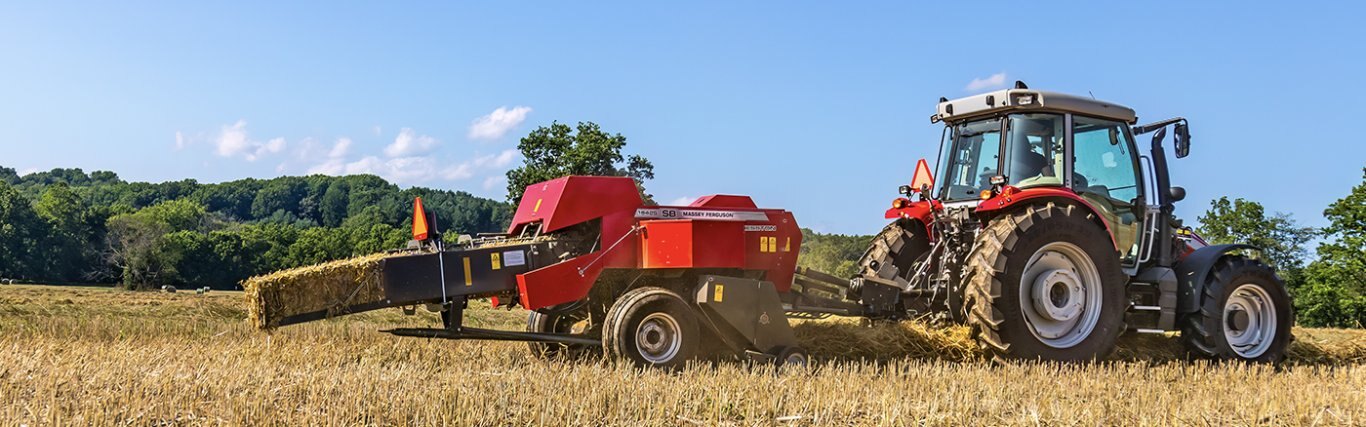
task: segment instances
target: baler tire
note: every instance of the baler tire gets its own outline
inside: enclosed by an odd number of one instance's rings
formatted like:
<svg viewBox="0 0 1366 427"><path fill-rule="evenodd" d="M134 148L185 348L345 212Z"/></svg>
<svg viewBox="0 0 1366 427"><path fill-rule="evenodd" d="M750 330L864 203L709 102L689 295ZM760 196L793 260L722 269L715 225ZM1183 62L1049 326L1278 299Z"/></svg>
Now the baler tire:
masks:
<svg viewBox="0 0 1366 427"><path fill-rule="evenodd" d="M781 349L777 355L775 362L779 369L799 369L808 366L810 362L808 353L802 348L798 346L789 346Z"/></svg>
<svg viewBox="0 0 1366 427"><path fill-rule="evenodd" d="M649 366L675 370L681 369L698 351L701 332L693 309L673 291L658 287L642 287L628 291L616 300L609 310L603 325L602 337L604 352L609 357L628 361L639 366ZM648 335L651 331L642 330L643 324L648 321L654 324L645 328L675 328L667 333L659 332L661 340L674 338L672 334L677 336L677 347L671 350L665 349L664 354L653 357L647 356L648 349L642 349L639 342L643 334Z"/></svg>
<svg viewBox="0 0 1366 427"><path fill-rule="evenodd" d="M536 333L554 333L565 334L572 333L572 326L582 319L566 315L548 314L532 310L528 316L526 331ZM584 344L573 344L538 342L528 342L529 349L534 356L546 359L550 359L558 357L575 358L585 355L591 347ZM560 324L565 320L572 320L566 324ZM586 317L587 312L581 314Z"/></svg>
<svg viewBox="0 0 1366 427"><path fill-rule="evenodd" d="M1126 328L1124 321L1126 298L1124 286L1126 280L1119 264L1119 257L1106 230L1094 221L1094 214L1077 205L1049 202L1030 205L993 218L979 234L965 265L964 286L964 304L972 334L988 356L1000 359L1038 359L1058 361L1084 361L1104 358L1114 350L1118 337ZM1021 304L1022 278L1036 254L1048 255L1044 250L1060 242L1073 249L1094 267L1093 278L1098 278L1099 311L1090 330L1074 344L1047 344L1044 339L1063 340L1059 337L1043 338L1024 310L1030 310ZM1081 318L1074 326L1087 321L1086 304L1082 304ZM1063 335L1071 335L1073 330L1069 329ZM1074 270L1086 267L1074 265Z"/></svg>
<svg viewBox="0 0 1366 427"><path fill-rule="evenodd" d="M1271 268L1258 261L1241 256L1223 256L1207 275L1199 310L1182 318L1181 338L1188 350L1188 354L1196 358L1231 360L1254 363L1279 363L1284 359L1292 338L1291 329L1294 322L1290 296L1283 283ZM1258 354L1242 354L1231 345L1226 329L1226 305L1236 292L1249 286L1257 288L1248 290L1268 299L1276 319L1270 326L1274 328L1270 340Z"/></svg>

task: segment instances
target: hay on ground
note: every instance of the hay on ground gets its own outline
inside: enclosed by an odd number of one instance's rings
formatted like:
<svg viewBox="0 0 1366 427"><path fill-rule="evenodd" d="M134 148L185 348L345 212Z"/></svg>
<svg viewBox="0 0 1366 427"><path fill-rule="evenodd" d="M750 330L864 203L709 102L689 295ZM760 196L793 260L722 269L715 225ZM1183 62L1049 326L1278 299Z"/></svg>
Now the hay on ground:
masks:
<svg viewBox="0 0 1366 427"><path fill-rule="evenodd" d="M286 270L249 278L243 284L249 305L248 316L255 327L265 329L276 327L285 317L328 310L330 315L345 307L384 300L380 276L380 261L390 255L380 253Z"/></svg>

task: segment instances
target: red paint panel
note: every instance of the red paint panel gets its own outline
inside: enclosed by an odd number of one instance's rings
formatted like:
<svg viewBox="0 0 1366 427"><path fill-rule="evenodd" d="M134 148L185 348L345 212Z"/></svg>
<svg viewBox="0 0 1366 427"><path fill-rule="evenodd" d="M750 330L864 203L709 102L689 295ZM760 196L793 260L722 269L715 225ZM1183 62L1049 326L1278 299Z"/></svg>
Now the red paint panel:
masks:
<svg viewBox="0 0 1366 427"><path fill-rule="evenodd" d="M508 231L516 234L525 225L539 221L543 222L542 232L550 232L613 213L634 210L643 204L633 179L625 177L568 176L528 186L518 207Z"/></svg>
<svg viewBox="0 0 1366 427"><path fill-rule="evenodd" d="M639 223L645 228L640 236L641 248L641 268L742 268L745 264L744 224L739 222L728 222L689 220L650 220Z"/></svg>
<svg viewBox="0 0 1366 427"><path fill-rule="evenodd" d="M729 208L750 209L757 209L757 206L750 197L746 196L732 195L710 195L699 198L689 205L689 207Z"/></svg>
<svg viewBox="0 0 1366 427"><path fill-rule="evenodd" d="M521 304L527 309L532 310L579 300L586 296L604 267L603 263L597 260L604 252L598 251L522 274L517 275L518 290ZM579 268L584 268L582 274Z"/></svg>
<svg viewBox="0 0 1366 427"><path fill-rule="evenodd" d="M791 213L779 210L765 211L770 221L746 223L755 228L745 232L745 270L765 270L764 279L773 283L778 292L786 292L790 289L795 271L795 267L802 240L800 229ZM771 224L772 228L763 227Z"/></svg>
<svg viewBox="0 0 1366 427"><path fill-rule="evenodd" d="M1020 190L1013 187L1007 186L1002 192L994 197L982 201L974 212L979 215L983 215L1006 210L1015 206L1023 206L1026 201L1049 198L1058 198L1077 203L1089 210L1094 214L1099 212L1094 206L1069 189L1054 187L1037 187ZM1103 216L1096 214L1097 218L1103 223L1108 236L1114 235L1108 222ZM1112 244L1117 246L1112 237Z"/></svg>

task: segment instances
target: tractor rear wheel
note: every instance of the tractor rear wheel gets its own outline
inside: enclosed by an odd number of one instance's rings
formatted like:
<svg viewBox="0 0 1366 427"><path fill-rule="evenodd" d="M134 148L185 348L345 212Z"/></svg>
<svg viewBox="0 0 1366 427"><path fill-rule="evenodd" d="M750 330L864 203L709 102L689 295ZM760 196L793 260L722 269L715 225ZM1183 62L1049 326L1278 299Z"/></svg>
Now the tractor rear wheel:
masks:
<svg viewBox="0 0 1366 427"><path fill-rule="evenodd" d="M969 324L980 345L993 357L1069 361L1093 360L1105 357L1114 349L1117 338L1124 329L1125 295L1123 285L1125 281L1110 235L1092 219L1094 214L1076 205L1047 202L1028 206L994 218L978 236L966 265L964 302Z"/></svg>
<svg viewBox="0 0 1366 427"><path fill-rule="evenodd" d="M1240 256L1228 256L1219 260L1206 279L1200 310L1183 318L1182 339L1194 356L1262 363L1277 363L1284 359L1290 341L1293 322L1290 297L1283 284L1271 268L1257 261Z"/></svg>
<svg viewBox="0 0 1366 427"><path fill-rule="evenodd" d="M536 333L575 334L585 334L589 332L587 326L588 313L587 306L562 310L532 311L528 317L526 331ZM535 342L529 342L528 345L533 355L544 358L565 357L578 357L586 354L590 347L583 344L574 344Z"/></svg>
<svg viewBox="0 0 1366 427"><path fill-rule="evenodd" d="M608 312L603 329L603 345L605 353L612 357L628 360L638 365L660 367L670 369L681 369L687 361L695 355L699 346L700 331L693 309L673 291L657 287L642 287L627 292L617 299Z"/></svg>

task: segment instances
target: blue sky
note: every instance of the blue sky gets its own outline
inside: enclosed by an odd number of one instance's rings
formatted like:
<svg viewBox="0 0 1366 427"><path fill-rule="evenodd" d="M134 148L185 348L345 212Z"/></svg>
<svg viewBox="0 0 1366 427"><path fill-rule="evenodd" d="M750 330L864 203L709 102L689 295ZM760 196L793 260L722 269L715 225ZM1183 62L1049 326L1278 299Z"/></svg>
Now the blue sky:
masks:
<svg viewBox="0 0 1366 427"><path fill-rule="evenodd" d="M1144 122L1180 115L1192 120L1193 154L1174 163L1173 182L1190 190L1177 212L1192 221L1219 195L1254 199L1310 225L1324 225L1321 210L1361 181L1366 144L1358 134L1366 106L1355 97L1366 68L1366 12L1356 3L1269 2L1144 4L1040 3L925 4L600 2L388 4L352 2L4 3L0 8L0 165L28 171L62 167L117 171L124 179L158 181L191 178L206 182L310 173L374 172L403 184L464 190L501 199L503 172L519 163L515 140L537 125L588 120L629 137L629 150L652 159L658 177L646 186L662 202L712 193L749 194L762 205L792 209L802 225L828 232L873 233L883 225L882 212L921 156L933 158L940 129L927 121L938 98L970 95L969 82L1002 74L1005 85L1022 78L1030 87L1085 94L1131 106Z"/></svg>

